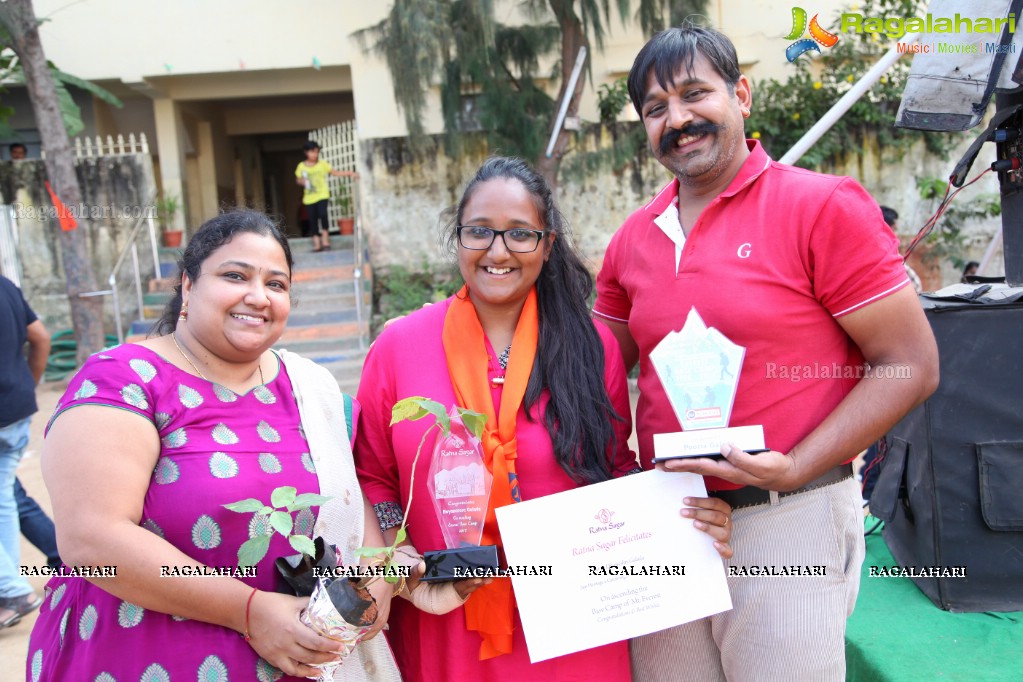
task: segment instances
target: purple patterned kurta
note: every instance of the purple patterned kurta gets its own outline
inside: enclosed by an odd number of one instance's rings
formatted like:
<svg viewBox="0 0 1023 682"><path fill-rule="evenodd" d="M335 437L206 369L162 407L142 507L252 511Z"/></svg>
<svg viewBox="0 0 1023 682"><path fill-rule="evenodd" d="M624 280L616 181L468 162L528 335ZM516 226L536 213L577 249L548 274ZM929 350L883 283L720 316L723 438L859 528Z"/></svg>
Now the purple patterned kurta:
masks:
<svg viewBox="0 0 1023 682"><path fill-rule="evenodd" d="M163 443L143 505L141 525L207 566L236 566L238 546L253 536L273 533L265 516L228 511L222 505L253 497L268 504L274 488L291 485L300 493L319 491L314 462L309 453L289 379L282 364L273 380L242 395L183 371L149 349L136 344L126 344L92 356L71 381L56 410L55 417L71 407L88 404L118 407L153 423ZM115 597L80 577L53 577L46 586L46 598L30 638L27 680L134 682L253 680L291 680L258 656L241 635L227 628L147 610ZM248 585L272 592L276 583L273 559L293 553L286 539L275 533L254 578L240 578ZM311 536L316 515L307 509L295 515L295 531ZM118 573L130 572L130 566L118 566ZM98 543L103 530L95 529ZM166 578L153 575L152 583Z"/></svg>

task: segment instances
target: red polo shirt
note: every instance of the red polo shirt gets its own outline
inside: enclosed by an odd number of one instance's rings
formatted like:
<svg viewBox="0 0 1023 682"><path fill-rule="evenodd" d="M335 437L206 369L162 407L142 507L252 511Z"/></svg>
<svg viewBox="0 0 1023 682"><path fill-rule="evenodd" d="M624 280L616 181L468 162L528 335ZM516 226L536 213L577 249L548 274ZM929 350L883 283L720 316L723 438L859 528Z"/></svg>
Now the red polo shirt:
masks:
<svg viewBox="0 0 1023 682"><path fill-rule="evenodd" d="M633 213L611 239L598 279L594 314L627 323L640 352L639 400L637 426L641 463L649 469L653 455L653 434L680 431L680 425L648 357L668 332L681 329L691 307L695 307L706 323L746 349L730 426L763 424L767 447L786 453L822 422L861 379L865 359L836 319L908 285L896 237L883 220L878 205L855 180L812 172L772 161L757 141L749 140L750 155L728 188L705 208L684 241L679 269L675 269L675 244L653 220L678 202L678 180L664 187L649 204ZM708 489L732 489L741 487L721 479L707 478Z"/></svg>

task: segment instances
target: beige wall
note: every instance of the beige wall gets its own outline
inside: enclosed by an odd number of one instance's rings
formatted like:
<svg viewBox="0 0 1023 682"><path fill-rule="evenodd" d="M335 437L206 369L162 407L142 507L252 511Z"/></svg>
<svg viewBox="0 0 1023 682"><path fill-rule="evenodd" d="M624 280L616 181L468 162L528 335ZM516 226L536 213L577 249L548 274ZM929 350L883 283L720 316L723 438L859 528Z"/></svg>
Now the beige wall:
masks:
<svg viewBox="0 0 1023 682"><path fill-rule="evenodd" d="M91 0L87 3L68 3L64 0L35 0L36 13L49 19L40 28L49 58L83 78L123 83L125 87L150 97L162 96L177 100L217 100L322 93L354 92L354 99L344 115L357 117L362 138L383 138L406 135L403 116L394 102L391 78L384 61L363 50L350 34L384 19L391 5L387 0L303 0L299 3L282 3L278 0L248 0L241 2L183 0L167 3L150 0ZM711 0L708 11L710 22L728 34L737 45L740 60L752 78L782 78L793 69L783 58L793 2L775 0ZM592 54L592 82L587 80L581 114L585 120L597 120L597 90L626 73L645 39L635 21L624 27L614 15L603 51ZM526 21L514 0L497 0L495 12L500 22L514 24ZM821 13L824 27L834 26L842 0L815 0L812 8ZM435 89L425 116L426 132L441 132L443 125ZM284 110L262 111L266 129L286 130L273 119L286 117ZM555 95L560 83L549 82L548 90ZM228 129L244 125L235 118ZM323 111L321 119L330 118L332 111ZM627 110L622 118L635 117Z"/></svg>
<svg viewBox="0 0 1023 682"><path fill-rule="evenodd" d="M785 59L784 50L790 43L783 38L791 30L791 2L772 0L711 0L708 11L710 22L729 36L736 45L738 56L746 74L753 79L775 78L782 80L794 69ZM394 102L392 80L384 62L374 55L364 53L351 38L348 53L351 64L356 111L361 138L397 137L408 134L403 119ZM597 94L601 85L612 82L627 74L646 39L636 22L622 26L615 13L603 49L591 54L591 79L587 79L580 111L582 118L589 121L598 121ZM377 22L383 18L390 6L389 2L374 3L371 8L351 0L341 3L352 9L344 13L351 21L351 31ZM825 28L837 27L838 10L846 3L841 0L815 0L812 8L821 14L820 21ZM423 117L427 133L440 133L443 129L437 88L429 97L429 108ZM512 24L525 21L510 0L497 3L496 15L499 21ZM623 113L619 120L637 120L630 106ZM548 82L548 93L556 96L560 82ZM554 61L550 60L540 70L549 70Z"/></svg>
<svg viewBox="0 0 1023 682"><path fill-rule="evenodd" d="M231 73L269 69L311 68L315 56L323 66L348 64L349 44L342 37L348 24L346 6L357 4L332 0L302 0L294 3L277 0L178 0L169 3L158 0L93 0L75 3L64 0L34 0L37 16L50 19L40 27L48 58L87 80L114 78L129 83L160 75Z"/></svg>

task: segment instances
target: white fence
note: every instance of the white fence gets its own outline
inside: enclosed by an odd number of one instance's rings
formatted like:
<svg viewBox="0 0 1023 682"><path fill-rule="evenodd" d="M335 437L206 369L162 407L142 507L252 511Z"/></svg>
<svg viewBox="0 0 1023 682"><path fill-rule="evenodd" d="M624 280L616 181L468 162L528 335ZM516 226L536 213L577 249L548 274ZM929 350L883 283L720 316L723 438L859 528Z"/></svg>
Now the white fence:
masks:
<svg viewBox="0 0 1023 682"><path fill-rule="evenodd" d="M148 142L145 133L140 133L137 139L133 133L128 136L127 141L121 133L115 138L109 134L104 138L100 136L90 137L78 137L73 140L73 148L76 159L129 154L150 154ZM41 157L45 159L45 150L41 150Z"/></svg>

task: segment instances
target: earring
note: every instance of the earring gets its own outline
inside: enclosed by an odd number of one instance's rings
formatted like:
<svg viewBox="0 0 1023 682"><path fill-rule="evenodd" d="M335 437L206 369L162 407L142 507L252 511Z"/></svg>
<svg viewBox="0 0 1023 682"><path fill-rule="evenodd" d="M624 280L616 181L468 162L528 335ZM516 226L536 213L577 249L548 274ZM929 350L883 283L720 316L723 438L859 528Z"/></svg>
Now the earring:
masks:
<svg viewBox="0 0 1023 682"><path fill-rule="evenodd" d="M178 317L179 322L187 322L188 313L187 304L185 304L179 313L179 319Z"/></svg>

